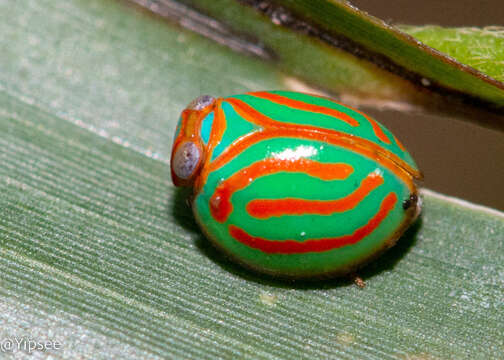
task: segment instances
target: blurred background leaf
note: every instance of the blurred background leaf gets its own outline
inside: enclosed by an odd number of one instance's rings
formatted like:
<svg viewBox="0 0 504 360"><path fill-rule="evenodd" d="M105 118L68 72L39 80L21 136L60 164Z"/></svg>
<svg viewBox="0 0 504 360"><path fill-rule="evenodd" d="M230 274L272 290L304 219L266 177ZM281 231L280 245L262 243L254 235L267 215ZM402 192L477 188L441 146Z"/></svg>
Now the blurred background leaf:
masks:
<svg viewBox="0 0 504 360"><path fill-rule="evenodd" d="M195 0L129 0L165 17L178 19L180 24L208 35L215 34L215 29L210 20L204 21L205 17L216 20L237 38L248 39L251 44L262 45L269 61L285 73L303 80L317 88L335 93L347 101L382 106L391 106L409 111L414 107L426 111L454 115L496 129L504 130L504 83L490 76L504 73L500 43L503 38L503 31L474 31L469 33L458 43L457 50L448 52L453 58L427 46L396 28L353 7L345 1L311 0L225 0L217 1ZM491 49L486 59L480 59L475 68L468 66L477 64L474 57L476 43ZM431 36L426 44L440 45L433 40L447 35L445 29L429 27ZM185 9L197 9L198 17L193 17L188 23ZM476 69L492 70L489 74L482 73ZM490 59L491 53L498 56ZM467 65L462 62L472 59Z"/></svg>
<svg viewBox="0 0 504 360"><path fill-rule="evenodd" d="M203 93L220 95L260 89L287 88L291 82L265 59L237 54L211 41L112 0L31 0L18 2L0 1L0 48L1 54L0 97L0 339L27 336L40 341L61 341L62 350L45 353L56 358L357 358L491 358L503 353L504 214L424 190L425 215L389 253L362 271L368 285L363 291L343 280L314 283L284 283L256 276L228 262L210 247L194 223L183 192L176 191L169 180L168 161L173 130L180 110L194 97Z"/></svg>
<svg viewBox="0 0 504 360"><path fill-rule="evenodd" d="M417 39L430 46L456 59L462 63L468 65L501 82L504 81L504 27L496 26L489 26L482 28L470 27L462 28L445 28L438 26L412 26L402 25L400 28Z"/></svg>

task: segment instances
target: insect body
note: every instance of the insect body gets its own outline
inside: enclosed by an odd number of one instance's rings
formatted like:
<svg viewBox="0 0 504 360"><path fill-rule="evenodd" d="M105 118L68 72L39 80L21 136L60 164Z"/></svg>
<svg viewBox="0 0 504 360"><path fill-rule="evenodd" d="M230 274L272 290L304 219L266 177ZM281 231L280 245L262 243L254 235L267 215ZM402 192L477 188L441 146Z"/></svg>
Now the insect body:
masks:
<svg viewBox="0 0 504 360"><path fill-rule="evenodd" d="M259 271L285 277L306 277L348 274L394 244L419 213L420 208L414 179L422 177L414 161L392 133L367 115L327 98L294 92L275 91L250 93L223 98L203 96L192 102L182 113L173 146L171 162L172 179L175 185L194 187L193 212L202 230L213 243L241 264Z"/></svg>

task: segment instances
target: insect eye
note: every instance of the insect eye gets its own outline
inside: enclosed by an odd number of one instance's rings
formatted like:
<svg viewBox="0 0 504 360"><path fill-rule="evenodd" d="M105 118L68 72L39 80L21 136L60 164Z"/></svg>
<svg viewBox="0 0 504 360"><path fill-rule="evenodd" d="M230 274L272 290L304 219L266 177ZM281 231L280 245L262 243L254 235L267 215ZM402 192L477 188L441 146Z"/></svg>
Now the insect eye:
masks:
<svg viewBox="0 0 504 360"><path fill-rule="evenodd" d="M201 156L201 152L197 146L192 142L186 142L179 146L172 160L172 167L175 174L181 179L186 180L190 178L194 173L200 161Z"/></svg>
<svg viewBox="0 0 504 360"><path fill-rule="evenodd" d="M202 95L192 101L187 107L187 109L196 110L200 111L209 106L215 102L215 98L213 96L207 95Z"/></svg>

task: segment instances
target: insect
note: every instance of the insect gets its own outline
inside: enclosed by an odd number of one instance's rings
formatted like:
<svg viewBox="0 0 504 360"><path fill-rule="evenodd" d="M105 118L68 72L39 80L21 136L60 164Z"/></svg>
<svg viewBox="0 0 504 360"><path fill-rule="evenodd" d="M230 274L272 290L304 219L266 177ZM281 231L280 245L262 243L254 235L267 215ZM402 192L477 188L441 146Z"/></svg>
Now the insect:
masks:
<svg viewBox="0 0 504 360"><path fill-rule="evenodd" d="M393 245L420 213L420 204L414 180L422 177L413 159L391 132L372 118L357 110L325 97L286 91L262 91L221 98L206 95L198 97L182 112L177 128L171 156L171 175L175 186L193 186L192 208L194 215L203 232L216 246L242 265L264 273L290 278L339 276L351 273Z"/></svg>

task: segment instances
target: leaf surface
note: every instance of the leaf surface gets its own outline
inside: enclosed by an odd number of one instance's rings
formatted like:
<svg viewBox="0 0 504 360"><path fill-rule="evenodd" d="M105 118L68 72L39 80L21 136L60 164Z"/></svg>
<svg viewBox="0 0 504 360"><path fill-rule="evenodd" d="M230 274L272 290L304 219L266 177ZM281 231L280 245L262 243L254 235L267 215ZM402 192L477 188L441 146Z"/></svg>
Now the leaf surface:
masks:
<svg viewBox="0 0 504 360"><path fill-rule="evenodd" d="M319 283L283 283L260 277L230 263L210 246L194 223L183 192L176 191L169 179L168 160L172 135L180 110L193 98L204 92L218 95L284 86L282 75L262 61L230 52L226 48L179 28L170 26L115 1L79 0L64 2L33 0L22 2L0 2L2 70L0 76L0 339L27 337L61 342L62 349L48 353L57 358L310 358L489 358L503 351L504 214L424 191L424 216L391 251L361 272L368 284L364 291L342 280Z"/></svg>

